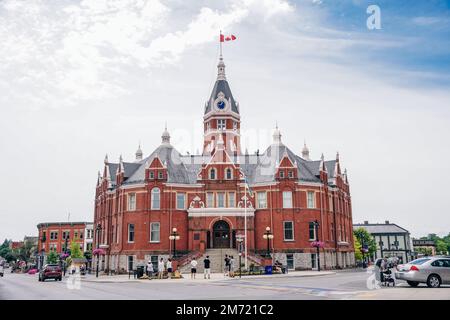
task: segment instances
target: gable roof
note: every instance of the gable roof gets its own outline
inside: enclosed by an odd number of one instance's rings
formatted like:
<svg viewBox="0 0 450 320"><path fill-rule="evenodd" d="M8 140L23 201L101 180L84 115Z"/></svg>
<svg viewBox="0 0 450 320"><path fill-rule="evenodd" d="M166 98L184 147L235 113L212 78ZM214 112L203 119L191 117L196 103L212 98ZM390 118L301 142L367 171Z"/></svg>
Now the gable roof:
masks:
<svg viewBox="0 0 450 320"><path fill-rule="evenodd" d="M371 234L380 234L399 233L409 233L409 231L403 228L402 228L395 224L354 224L352 229L357 229L361 227L365 229Z"/></svg>

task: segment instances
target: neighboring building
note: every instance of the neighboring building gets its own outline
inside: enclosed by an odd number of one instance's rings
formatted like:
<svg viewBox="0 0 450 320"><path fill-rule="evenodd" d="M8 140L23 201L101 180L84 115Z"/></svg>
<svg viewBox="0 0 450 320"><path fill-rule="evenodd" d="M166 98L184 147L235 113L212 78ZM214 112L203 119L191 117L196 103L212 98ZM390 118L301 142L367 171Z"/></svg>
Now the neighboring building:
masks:
<svg viewBox="0 0 450 320"><path fill-rule="evenodd" d="M436 245L434 241L432 240L424 239L426 240L418 239L413 239L413 244L414 252L415 252L417 256L425 255L423 252L429 251L430 252L432 256L436 255Z"/></svg>
<svg viewBox="0 0 450 320"><path fill-rule="evenodd" d="M352 229L357 229L361 227L367 230L373 237L377 246L377 250L375 254L372 258L372 260L383 257L397 257L404 263L411 261L412 249L412 245L409 231L386 220L384 224L372 224L366 221L362 224L354 224Z"/></svg>
<svg viewBox="0 0 450 320"><path fill-rule="evenodd" d="M24 243L23 241L11 241L10 244L10 249L13 250L18 249L22 247L23 247Z"/></svg>
<svg viewBox="0 0 450 320"><path fill-rule="evenodd" d="M92 227L92 223L88 222L53 222L51 223L41 223L37 225L39 234L38 239L38 249L39 253L43 252L48 253L52 250L61 253L65 251L66 237L67 239L67 249L69 249L72 241L78 242L82 251L86 248L85 241L85 236L86 230L89 225ZM92 238L88 241L92 242Z"/></svg>
<svg viewBox="0 0 450 320"><path fill-rule="evenodd" d="M93 247L93 238L94 236L93 223L87 223L85 227L84 234L84 252L88 251L92 251Z"/></svg>
<svg viewBox="0 0 450 320"><path fill-rule="evenodd" d="M248 253L257 257L266 252L267 242L263 237L266 227L270 227L274 237L270 244L270 250L276 258L292 269L311 269L317 267L316 249L310 245L316 240L315 219L321 223L317 237L325 244L320 256L321 268L341 268L355 265L352 231L352 204L346 171L342 170L338 153L334 160L326 160L323 156L317 160L310 160L309 151L305 144L300 157L282 142L280 130L276 126L272 143L263 153L251 155L242 152L240 144L240 106L233 96L225 76L225 64L220 56L217 79L211 94L204 107L203 122L204 137L202 154L192 155L182 155L170 144L170 135L166 128L162 135L162 142L152 153L145 157L139 146L134 162L125 162L121 157L117 163L113 163L105 156L103 173L98 176L95 195L94 225L102 226L93 244L105 249L106 255L100 258L101 268L119 271L132 269L138 264L143 264L148 260L157 261L159 257L167 258L172 252L173 241L168 240L172 229L176 227L180 238L175 244L180 255L195 252L203 253L214 248L236 249L238 238L248 233ZM251 195L245 186L247 180L251 189ZM277 106L281 116L286 114Z"/></svg>

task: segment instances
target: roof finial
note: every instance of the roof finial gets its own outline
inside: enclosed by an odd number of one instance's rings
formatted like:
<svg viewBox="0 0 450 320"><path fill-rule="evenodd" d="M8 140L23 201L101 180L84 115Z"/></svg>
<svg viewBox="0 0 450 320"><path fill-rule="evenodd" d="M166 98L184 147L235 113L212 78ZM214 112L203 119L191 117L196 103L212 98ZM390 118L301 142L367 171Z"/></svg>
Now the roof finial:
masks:
<svg viewBox="0 0 450 320"><path fill-rule="evenodd" d="M104 159L104 163L105 165L108 164L108 154L106 154Z"/></svg>
<svg viewBox="0 0 450 320"><path fill-rule="evenodd" d="M273 143L276 144L280 144L281 142L281 133L278 127L278 123L276 123L276 127L273 134Z"/></svg>
<svg viewBox="0 0 450 320"><path fill-rule="evenodd" d="M226 80L225 71L225 65L223 60L222 47L222 40L223 36L220 30L220 51L219 62L217 66L218 68L218 73L217 80Z"/></svg>
<svg viewBox="0 0 450 320"><path fill-rule="evenodd" d="M302 155L303 159L310 161L308 160L310 160L309 155L309 150L307 146L306 147L306 142L304 139L304 146L302 150Z"/></svg>
<svg viewBox="0 0 450 320"><path fill-rule="evenodd" d="M339 162L339 153L337 150L336 157L336 161Z"/></svg>
<svg viewBox="0 0 450 320"><path fill-rule="evenodd" d="M170 135L167 129L167 121L165 124L165 129L161 137L162 139L162 144L170 144Z"/></svg>
<svg viewBox="0 0 450 320"><path fill-rule="evenodd" d="M143 159L143 153L141 149L141 144L139 140L139 145L137 150L135 154L136 158L136 161L139 161Z"/></svg>
<svg viewBox="0 0 450 320"><path fill-rule="evenodd" d="M324 161L324 154L322 152L321 156L321 160Z"/></svg>

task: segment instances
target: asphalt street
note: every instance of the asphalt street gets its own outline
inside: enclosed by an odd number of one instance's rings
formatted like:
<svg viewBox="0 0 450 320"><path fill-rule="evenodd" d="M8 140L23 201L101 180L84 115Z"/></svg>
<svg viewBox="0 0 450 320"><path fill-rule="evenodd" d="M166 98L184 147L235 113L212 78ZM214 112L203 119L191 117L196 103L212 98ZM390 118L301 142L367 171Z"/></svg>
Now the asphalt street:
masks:
<svg viewBox="0 0 450 320"><path fill-rule="evenodd" d="M450 299L450 286L443 286L437 289L431 289L423 285L413 289L401 280L396 287L382 287L378 289L373 288L370 283L370 274L365 271L341 271L331 275L307 277L277 277L269 276L260 278L224 279L193 281L169 279L163 280L132 280L128 282L94 282L82 280L73 282L73 278L59 281L48 280L44 283L38 282L37 275L17 274L5 273L4 277L0 279L0 299L30 299L34 300L47 299L89 299L131 299L135 300L146 299L231 299L246 300L259 299L263 300L280 299L296 299L300 300L325 299ZM85 279L95 279L92 275Z"/></svg>

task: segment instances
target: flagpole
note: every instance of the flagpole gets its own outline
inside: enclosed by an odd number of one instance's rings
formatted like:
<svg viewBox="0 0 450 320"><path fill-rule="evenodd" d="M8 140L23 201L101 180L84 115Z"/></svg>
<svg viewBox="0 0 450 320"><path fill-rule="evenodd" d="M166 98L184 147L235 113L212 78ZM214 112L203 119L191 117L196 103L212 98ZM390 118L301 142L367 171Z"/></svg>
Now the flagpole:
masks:
<svg viewBox="0 0 450 320"><path fill-rule="evenodd" d="M220 29L219 44L220 42L220 58L222 58L222 34Z"/></svg>
<svg viewBox="0 0 450 320"><path fill-rule="evenodd" d="M245 176L244 196L244 201L245 205L244 206L244 219L245 245L245 269L248 270L248 265L247 252L248 254L247 246L248 242L247 241L247 180Z"/></svg>

